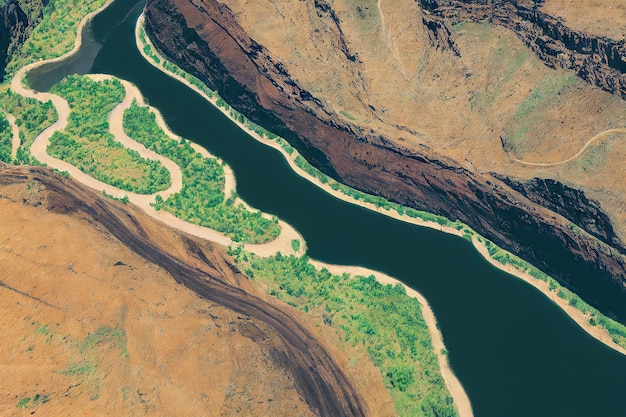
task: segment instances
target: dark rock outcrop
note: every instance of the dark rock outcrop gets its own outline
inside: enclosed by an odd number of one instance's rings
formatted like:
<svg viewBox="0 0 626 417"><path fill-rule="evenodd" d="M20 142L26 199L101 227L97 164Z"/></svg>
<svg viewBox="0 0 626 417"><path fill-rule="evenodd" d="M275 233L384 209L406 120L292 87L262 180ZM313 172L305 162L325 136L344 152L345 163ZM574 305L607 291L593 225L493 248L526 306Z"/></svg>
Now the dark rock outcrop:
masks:
<svg viewBox="0 0 626 417"><path fill-rule="evenodd" d="M609 217L604 213L598 201L587 198L584 192L567 186L557 181L549 179L534 178L530 181L522 182L503 176L497 176L505 183L531 200L569 219L573 223L604 242L618 248L623 252L626 252L624 245L616 236Z"/></svg>
<svg viewBox="0 0 626 417"><path fill-rule="evenodd" d="M496 243L532 262L575 289L579 286L575 279L602 281L606 291L623 291L626 280L626 259L620 251L622 246L610 227L601 226L595 230L608 244L570 227L572 221L593 217L584 204L572 211L558 211L555 206L543 206L541 201L530 199L493 176L469 171L455 162L424 147L417 151L400 148L383 137L366 134L350 125L331 118L316 98L299 86L283 67L270 56L269 52L246 34L228 7L214 0L149 0L145 12L148 31L159 49L180 65L215 89L235 108L270 130L286 135L292 144L320 169L353 187L416 208L463 221ZM568 202L583 201L564 196ZM562 217L573 215L573 220Z"/></svg>
<svg viewBox="0 0 626 417"><path fill-rule="evenodd" d="M48 4L49 0L34 0L27 2L23 2L29 7L26 10L20 2L16 0L8 0L4 6L0 7L0 15L2 18L0 25L0 80L4 78L6 66L10 60L12 54L16 52L28 37L33 28L41 20L43 13L43 8Z"/></svg>
<svg viewBox="0 0 626 417"><path fill-rule="evenodd" d="M482 21L487 19L512 31L548 65L574 71L581 78L609 92L621 95L622 98L626 98L626 44L624 40L618 41L605 37L595 36L574 30L561 20L542 11L540 0L418 0L429 19L437 19L439 26L464 20ZM442 45L450 45L449 49L458 54L452 35L439 43ZM434 29L427 25L433 36L440 36L446 32L438 27Z"/></svg>

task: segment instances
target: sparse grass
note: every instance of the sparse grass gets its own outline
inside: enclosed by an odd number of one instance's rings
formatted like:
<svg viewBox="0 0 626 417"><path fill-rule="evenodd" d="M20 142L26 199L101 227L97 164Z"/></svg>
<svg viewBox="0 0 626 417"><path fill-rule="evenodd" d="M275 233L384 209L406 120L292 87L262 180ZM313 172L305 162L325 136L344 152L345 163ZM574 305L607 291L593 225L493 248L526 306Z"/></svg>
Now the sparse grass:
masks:
<svg viewBox="0 0 626 417"><path fill-rule="evenodd" d="M89 333L81 345L79 350L82 353L88 352L92 350L97 346L103 344L108 344L119 349L123 357L129 358L129 354L127 348L127 339L125 330L119 327L111 327L103 326L94 332Z"/></svg>
<svg viewBox="0 0 626 417"><path fill-rule="evenodd" d="M508 147L517 155L522 155L530 149L536 147L537 143L537 139L528 137L528 132L543 118L546 111L560 101L560 96L564 94L566 90L578 81L577 77L573 74L562 74L550 74L540 79L523 102L517 108L510 122L506 125L505 129L508 133L504 139Z"/></svg>
<svg viewBox="0 0 626 417"><path fill-rule="evenodd" d="M73 377L76 376L84 378L89 376L95 373L97 368L96 360L91 360L89 361L83 361L72 365L60 371L55 372L62 375Z"/></svg>
<svg viewBox="0 0 626 417"><path fill-rule="evenodd" d="M16 403L16 408L24 409L28 408L31 398L29 397L25 397L21 399Z"/></svg>

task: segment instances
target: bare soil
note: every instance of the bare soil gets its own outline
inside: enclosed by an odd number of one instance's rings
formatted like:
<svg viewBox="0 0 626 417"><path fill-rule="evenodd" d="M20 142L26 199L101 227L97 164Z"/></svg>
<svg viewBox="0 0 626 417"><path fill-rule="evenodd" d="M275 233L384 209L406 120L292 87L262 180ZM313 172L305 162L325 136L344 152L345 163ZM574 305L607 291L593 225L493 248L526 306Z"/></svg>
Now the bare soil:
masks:
<svg viewBox="0 0 626 417"><path fill-rule="evenodd" d="M359 358L359 369L349 368L347 357L323 341L319 330L307 322L305 315L266 296L261 288L239 273L220 248L195 238L175 232L132 208L106 199L44 169L1 166L0 179L0 265L0 290L5 301L0 308L4 344L0 344L0 415L42 414L47 415L278 415L311 416L316 408L324 416L346 408L363 409L350 415L393 415L393 407L378 372L367 358ZM280 326L262 313L269 308L280 322ZM293 349L305 337L308 350ZM325 398L310 398L319 395L322 388Z"/></svg>

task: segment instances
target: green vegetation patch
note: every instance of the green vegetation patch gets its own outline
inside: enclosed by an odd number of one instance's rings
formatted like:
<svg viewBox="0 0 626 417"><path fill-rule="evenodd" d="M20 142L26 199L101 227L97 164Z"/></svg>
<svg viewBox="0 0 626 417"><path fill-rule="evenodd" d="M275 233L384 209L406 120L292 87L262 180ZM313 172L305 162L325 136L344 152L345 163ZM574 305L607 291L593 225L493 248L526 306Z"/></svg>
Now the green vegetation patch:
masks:
<svg viewBox="0 0 626 417"><path fill-rule="evenodd" d="M57 119L57 112L51 101L44 103L32 98L26 98L17 94L5 87L1 93L0 105L4 111L13 115L16 119L16 123L20 132L20 146L17 152L16 163L35 165L39 163L30 155L29 149L35 138L48 127L52 125Z"/></svg>
<svg viewBox="0 0 626 417"><path fill-rule="evenodd" d="M96 10L106 4L108 0L51 0L44 9L42 21L37 25L19 51L13 55L11 60L7 66L5 80L10 79L20 68L33 62L62 56L73 48L80 20L87 14Z"/></svg>
<svg viewBox="0 0 626 417"><path fill-rule="evenodd" d="M10 125L5 115L0 112L0 162L8 163L12 162L12 130Z"/></svg>
<svg viewBox="0 0 626 417"><path fill-rule="evenodd" d="M104 326L93 332L88 334L88 335L80 346L80 352L82 353L90 351L100 344L108 344L119 349L122 356L129 359L129 354L127 348L127 338L125 330L119 327L110 327Z"/></svg>
<svg viewBox="0 0 626 417"><path fill-rule="evenodd" d="M109 131L108 114L126 97L123 85L117 80L94 81L85 76L71 75L52 88L51 92L59 95L67 100L71 109L67 128L62 132L55 132L51 138L48 153L73 165L94 178L124 190L144 194L150 194L167 189L171 184L170 173L160 162L140 157L138 152L125 148L121 143L117 142Z"/></svg>
<svg viewBox="0 0 626 417"><path fill-rule="evenodd" d="M352 277L348 275L334 275L325 269L319 270L309 263L307 257L286 256L278 255L268 258L261 258L237 248L229 250L246 273L266 285L270 294L316 317L321 317L324 324L337 329L346 343L363 346L380 371L386 386L392 396L399 416L458 416L452 399L441 376L438 359L432 345L429 330L423 318L419 301L406 295L403 285L384 285L377 282L374 277Z"/></svg>
<svg viewBox="0 0 626 417"><path fill-rule="evenodd" d="M124 113L124 128L128 136L152 150L170 159L180 166L183 176L183 189L166 200L157 197L155 208L159 210L165 210L186 221L220 231L235 241L253 243L262 243L275 239L280 233L280 227L277 219L266 219L260 211L251 212L242 205L234 205L235 195L225 200L224 191L225 179L223 166L214 158L206 158L192 148L188 141L179 142L171 138L158 126L155 116L148 108L133 103Z"/></svg>

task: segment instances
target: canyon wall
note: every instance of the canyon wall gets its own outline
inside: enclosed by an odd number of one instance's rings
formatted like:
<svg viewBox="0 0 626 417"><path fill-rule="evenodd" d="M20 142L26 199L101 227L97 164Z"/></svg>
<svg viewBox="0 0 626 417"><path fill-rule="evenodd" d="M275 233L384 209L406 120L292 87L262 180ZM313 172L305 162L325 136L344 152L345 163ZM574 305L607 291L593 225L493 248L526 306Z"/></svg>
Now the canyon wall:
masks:
<svg viewBox="0 0 626 417"><path fill-rule="evenodd" d="M43 10L50 0L31 0L27 1L9 0L0 8L0 15L2 19L0 23L0 79L4 78L4 71L6 66L10 60L13 53L15 53L30 34L32 30L41 19L43 15Z"/></svg>
<svg viewBox="0 0 626 417"><path fill-rule="evenodd" d="M626 44L624 40L617 41L603 36L595 36L574 30L557 17L549 15L541 10L541 0L417 0L425 12L424 21L437 21L439 27L464 20L483 21L487 19L512 31L549 66L571 70L587 81L611 93L619 94L622 98L626 98ZM431 29L432 24L426 25L432 32L432 38L438 40L432 45L443 46L449 45L450 49L458 53L454 45L454 40L449 30Z"/></svg>
<svg viewBox="0 0 626 417"><path fill-rule="evenodd" d="M552 187L550 193L540 198L523 186L513 188L497 177L486 173L473 172L425 146L414 149L404 149L372 131L365 132L346 122L332 118L315 95L298 85L281 63L276 61L264 47L250 38L227 6L214 0L148 0L145 13L148 31L158 48L170 58L215 89L236 109L270 130L283 135L319 169L353 187L416 208L463 221L496 243L532 262L575 289L582 283L571 281L574 277L603 282L597 286L622 297L626 274L626 262L623 254L624 246L610 225L600 225L589 220L601 213L598 205L575 193L576 199L563 187ZM425 12L425 24L437 30L431 39L438 39L440 48L452 43L445 17ZM321 18L329 17L328 4L316 0L315 5ZM608 314L621 308L624 298L618 298L612 306L603 306ZM572 221L580 221L588 233L572 226ZM594 295L587 297L593 303ZM551 204L544 204L547 197ZM554 198L561 192L562 198Z"/></svg>

